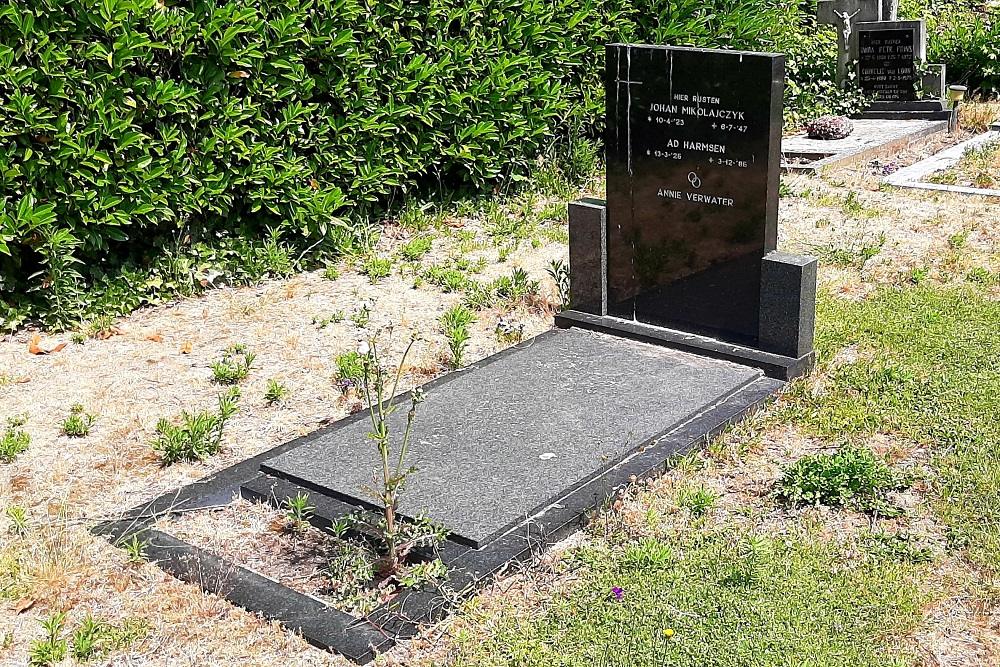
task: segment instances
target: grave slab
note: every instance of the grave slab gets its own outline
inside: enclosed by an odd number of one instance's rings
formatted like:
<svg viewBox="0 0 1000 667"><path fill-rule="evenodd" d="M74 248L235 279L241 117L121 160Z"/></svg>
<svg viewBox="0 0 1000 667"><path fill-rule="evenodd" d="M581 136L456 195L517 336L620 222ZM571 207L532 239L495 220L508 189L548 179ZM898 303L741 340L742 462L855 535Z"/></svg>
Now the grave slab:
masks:
<svg viewBox="0 0 1000 667"><path fill-rule="evenodd" d="M410 460L418 469L408 480L399 510L408 517L424 514L449 529L454 540L478 548L520 524L636 452L639 447L679 427L761 378L760 370L623 338L577 329L551 331L492 359L489 363L454 373L452 378L428 392L415 423ZM363 413L335 430L323 432L261 465L261 471L323 494L378 508L362 489L372 484L374 445L366 437L371 425ZM393 416L393 432L401 434L406 415L402 409Z"/></svg>
<svg viewBox="0 0 1000 667"><path fill-rule="evenodd" d="M815 173L828 169L845 166L880 156L892 154L910 145L947 131L947 121L864 119L853 120L854 130L848 137L838 140L823 140L811 139L804 133L784 137L782 141L782 167L785 171Z"/></svg>

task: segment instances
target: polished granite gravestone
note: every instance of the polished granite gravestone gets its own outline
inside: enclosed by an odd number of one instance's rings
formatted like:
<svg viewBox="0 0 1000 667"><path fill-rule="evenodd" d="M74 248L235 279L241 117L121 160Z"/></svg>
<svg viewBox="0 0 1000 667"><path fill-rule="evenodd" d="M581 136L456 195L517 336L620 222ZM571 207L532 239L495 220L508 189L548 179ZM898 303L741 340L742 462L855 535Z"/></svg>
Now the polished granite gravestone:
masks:
<svg viewBox="0 0 1000 667"><path fill-rule="evenodd" d="M923 23L918 21L898 22L861 23L857 25L858 53L857 63L858 83L864 93L879 102L905 102L916 101L919 79L916 65L925 58L921 50L926 41Z"/></svg>
<svg viewBox="0 0 1000 667"><path fill-rule="evenodd" d="M448 382L428 392L426 401L418 407L409 460L418 469L409 477L399 510L411 518L424 514L451 531L454 540L479 548L534 515L582 483L588 481L653 438L667 432L760 379L762 374L755 369L613 336L575 329L551 332L485 366L454 373ZM262 464L261 472L352 503L374 503L362 489L371 486L375 459L374 445L366 438L372 424L364 417L325 433ZM392 432L401 434L407 415L402 409L392 417Z"/></svg>
<svg viewBox="0 0 1000 667"><path fill-rule="evenodd" d="M606 98L607 201L592 199L570 203L570 308L556 315L556 325L603 331L757 367L776 379L788 380L808 372L814 362L813 338L817 260L776 252L784 64L782 55L679 47L614 44L607 47Z"/></svg>
<svg viewBox="0 0 1000 667"><path fill-rule="evenodd" d="M610 45L607 50L607 271L608 313L613 316L702 334L751 345L757 341L762 256L776 247L784 59L781 55L635 45Z"/></svg>

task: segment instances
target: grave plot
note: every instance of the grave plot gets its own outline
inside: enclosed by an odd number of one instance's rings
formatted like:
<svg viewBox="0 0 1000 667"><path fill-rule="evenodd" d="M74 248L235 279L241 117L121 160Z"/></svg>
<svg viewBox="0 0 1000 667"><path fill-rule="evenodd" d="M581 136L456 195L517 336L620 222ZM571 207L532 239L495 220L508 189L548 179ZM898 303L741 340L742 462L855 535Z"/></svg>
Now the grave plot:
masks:
<svg viewBox="0 0 1000 667"><path fill-rule="evenodd" d="M904 188L949 192L967 195L1000 197L1000 125L994 124L989 131L962 142L939 153L900 170L890 175L883 181L887 184Z"/></svg>
<svg viewBox="0 0 1000 667"><path fill-rule="evenodd" d="M890 157L913 145L945 136L948 126L948 121L916 119L897 120L869 119L853 119L854 131L845 139L829 140L812 139L804 132L784 137L782 143L782 167L785 171L800 173L819 173L832 168L848 166L878 158Z"/></svg>
<svg viewBox="0 0 1000 667"><path fill-rule="evenodd" d="M513 562L532 558L548 545L580 527L584 515L630 481L662 471L665 461L698 445L759 406L784 384L753 368L615 336L573 329L552 331L426 386L428 397L416 423L411 462L415 467L399 510L410 519L425 515L448 532L448 538L413 554L423 580L389 589L372 581L358 582L355 593L345 598L345 578L358 570L322 573L322 564L338 558L344 539L331 537L331 528L350 516L367 516L374 524L376 508L363 489L370 484L376 458L366 411L161 498L100 529L122 544L134 537L148 541L147 556L172 573L301 632L308 641L363 663L416 631L418 624L439 618L455 600L487 582L490 575ZM292 527L289 507L300 497L309 498L308 526ZM217 536L233 529L215 524L243 517L237 544L227 544ZM254 508L234 497L265 502L279 509ZM358 543L367 538L361 533L347 537Z"/></svg>
<svg viewBox="0 0 1000 667"><path fill-rule="evenodd" d="M838 57L837 80L843 86L853 80L871 101L855 120L853 133L843 139L825 140L811 139L804 133L785 137L782 146L782 168L791 172L817 173L827 169L893 155L909 146L946 132L949 113L945 102L946 74L944 66L927 62L927 38L925 21L898 21L898 0L822 0L818 5L818 24L835 27L838 37Z"/></svg>
<svg viewBox="0 0 1000 667"><path fill-rule="evenodd" d="M588 200L570 204L571 308L556 318L559 327L424 386L421 394L400 395L387 423L396 448L414 410L409 449L400 467L409 471L392 519L368 487L383 489L387 473L370 434L382 427L364 410L336 424L283 445L131 511L97 529L120 544L146 539L148 557L166 570L301 633L308 641L362 663L441 616L507 566L530 558L582 525L583 519L630 482L662 472L671 459L698 446L761 406L790 380L812 367L817 260L776 252L783 56L771 54L631 45L608 46L608 201ZM392 550L392 521L399 519L409 549Z"/></svg>

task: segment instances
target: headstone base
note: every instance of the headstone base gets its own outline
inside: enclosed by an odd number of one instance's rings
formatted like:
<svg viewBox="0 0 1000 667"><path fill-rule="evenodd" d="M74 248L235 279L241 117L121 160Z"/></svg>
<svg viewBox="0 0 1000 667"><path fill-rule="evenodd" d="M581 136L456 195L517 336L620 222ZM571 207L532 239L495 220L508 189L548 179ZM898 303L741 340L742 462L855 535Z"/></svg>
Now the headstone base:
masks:
<svg viewBox="0 0 1000 667"><path fill-rule="evenodd" d="M770 378L787 381L806 374L815 366L815 352L811 351L799 357L791 357L722 341L712 338L611 316L600 316L574 310L566 310L555 316L555 324L562 328L575 327L602 332L677 349L711 358L725 360L760 369Z"/></svg>
<svg viewBox="0 0 1000 667"><path fill-rule="evenodd" d="M950 113L944 100L935 99L906 102L875 102L870 105L867 110L861 113L858 118L868 120L892 120L896 121L911 120L937 121L948 119Z"/></svg>

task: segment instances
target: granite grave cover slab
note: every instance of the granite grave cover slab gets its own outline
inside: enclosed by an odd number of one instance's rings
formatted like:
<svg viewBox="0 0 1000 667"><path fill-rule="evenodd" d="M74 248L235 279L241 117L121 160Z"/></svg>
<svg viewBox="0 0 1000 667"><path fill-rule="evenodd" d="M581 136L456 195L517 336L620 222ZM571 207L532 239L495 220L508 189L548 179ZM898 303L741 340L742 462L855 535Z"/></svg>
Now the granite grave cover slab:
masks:
<svg viewBox="0 0 1000 667"><path fill-rule="evenodd" d="M762 377L759 370L618 337L576 329L550 332L480 370L471 366L428 393L416 419L410 457L417 470L408 480L400 510L409 517L424 514L453 532L452 539L478 548L519 524L653 438L678 426ZM374 503L363 489L372 483L374 445L365 437L371 428L368 419L356 419L340 428L320 435L262 464L261 471L315 491L354 502ZM394 415L394 431L400 434L407 415L401 410Z"/></svg>
<svg viewBox="0 0 1000 667"><path fill-rule="evenodd" d="M437 553L449 571L446 587L409 591L363 617L353 616L229 561L153 528L158 518L178 512L223 506L238 496L283 507L283 500L311 490L259 472L261 464L314 438L315 434L290 441L179 489L170 491L93 528L121 547L134 538L147 542L147 558L164 570L248 610L276 620L320 648L333 650L362 665L401 639L415 636L421 624L438 620L451 611L458 600L473 594L512 563L529 561L543 553L545 549L583 526L588 513L632 481L662 474L676 456L688 453L763 406L785 383L762 376L722 401L707 407L691 419L642 446L640 450L606 472L582 484L540 514L477 550L449 539ZM312 492L311 499L316 508L310 522L323 530L333 521L358 512L357 506ZM537 338L482 361L482 369L536 342ZM361 414L321 429L320 434L342 429ZM425 385L430 392L454 379L450 374ZM405 394L398 399L404 406L408 400Z"/></svg>

